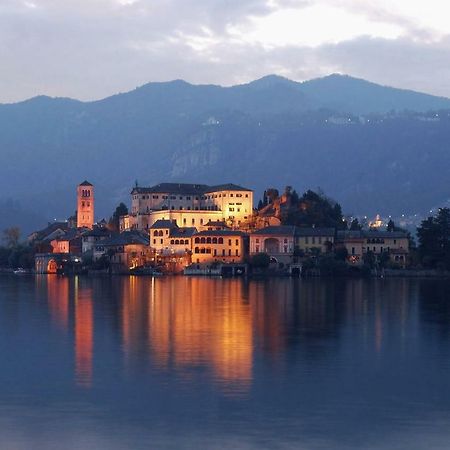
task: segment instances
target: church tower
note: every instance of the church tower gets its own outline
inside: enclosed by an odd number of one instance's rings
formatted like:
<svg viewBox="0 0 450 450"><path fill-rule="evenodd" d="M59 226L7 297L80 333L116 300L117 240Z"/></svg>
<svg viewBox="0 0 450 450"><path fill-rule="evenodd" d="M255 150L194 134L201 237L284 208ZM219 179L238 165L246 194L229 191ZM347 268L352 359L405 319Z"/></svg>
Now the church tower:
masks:
<svg viewBox="0 0 450 450"><path fill-rule="evenodd" d="M90 183L87 180L77 186L77 227L79 228L84 227L92 229L94 222L94 186Z"/></svg>

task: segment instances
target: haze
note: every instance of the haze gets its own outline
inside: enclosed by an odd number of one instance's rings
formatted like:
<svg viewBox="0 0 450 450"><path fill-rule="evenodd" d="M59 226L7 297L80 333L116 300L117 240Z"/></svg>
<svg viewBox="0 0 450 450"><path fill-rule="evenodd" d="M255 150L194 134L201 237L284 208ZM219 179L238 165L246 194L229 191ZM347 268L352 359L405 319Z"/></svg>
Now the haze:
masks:
<svg viewBox="0 0 450 450"><path fill-rule="evenodd" d="M225 85L243 83L273 72L300 81L336 72L349 74L383 84L450 97L450 40L448 32L448 4L443 1L396 0L371 2L352 0L209 0L2 0L0 7L0 57L2 72L0 79L0 102L14 102L41 94L91 100L128 90L148 82L181 78L193 83L211 83Z"/></svg>

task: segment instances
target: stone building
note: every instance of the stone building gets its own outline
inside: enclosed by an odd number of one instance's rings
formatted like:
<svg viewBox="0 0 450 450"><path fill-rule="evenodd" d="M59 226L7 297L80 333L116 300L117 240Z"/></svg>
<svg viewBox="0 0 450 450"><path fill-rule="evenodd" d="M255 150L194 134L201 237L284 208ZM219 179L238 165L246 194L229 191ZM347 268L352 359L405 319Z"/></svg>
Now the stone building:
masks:
<svg viewBox="0 0 450 450"><path fill-rule="evenodd" d="M370 252L379 261L382 255L386 255L390 261L402 267L406 267L408 262L409 248L409 244L408 233L401 231L377 231L373 230L365 231L339 231L337 235L337 240L336 245L343 247L347 250L348 256L348 262L354 265L361 265L364 261L364 255Z"/></svg>
<svg viewBox="0 0 450 450"><path fill-rule="evenodd" d="M121 218L121 228L125 229L130 228L141 230L149 230L157 220L175 220L179 227L201 227L208 222L225 221L226 225L237 229L241 224L250 219L253 212L253 191L238 185L230 184L211 186L200 184L168 183L162 183L151 187L134 187L131 193L131 209L129 215Z"/></svg>
<svg viewBox="0 0 450 450"><path fill-rule="evenodd" d="M94 222L94 186L87 181L83 181L77 188L77 228L87 228L92 229Z"/></svg>
<svg viewBox="0 0 450 450"><path fill-rule="evenodd" d="M245 234L237 230L205 230L197 233L193 236L192 253L192 262L196 264L225 263L242 263L247 253L246 238Z"/></svg>

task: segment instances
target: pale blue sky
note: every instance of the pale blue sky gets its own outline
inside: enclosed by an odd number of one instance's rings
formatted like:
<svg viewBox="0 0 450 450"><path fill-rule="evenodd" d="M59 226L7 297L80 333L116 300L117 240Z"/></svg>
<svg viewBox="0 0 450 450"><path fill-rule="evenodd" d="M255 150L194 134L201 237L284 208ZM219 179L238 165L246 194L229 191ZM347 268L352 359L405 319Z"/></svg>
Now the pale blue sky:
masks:
<svg viewBox="0 0 450 450"><path fill-rule="evenodd" d="M450 97L450 3L444 0L316 0L24 0L0 0L0 102L11 102L42 94L73 97L85 100L99 98L121 91L126 91L150 81L161 81L181 78L194 83L237 84L274 73L299 81L338 72L397 87L402 87Z"/></svg>

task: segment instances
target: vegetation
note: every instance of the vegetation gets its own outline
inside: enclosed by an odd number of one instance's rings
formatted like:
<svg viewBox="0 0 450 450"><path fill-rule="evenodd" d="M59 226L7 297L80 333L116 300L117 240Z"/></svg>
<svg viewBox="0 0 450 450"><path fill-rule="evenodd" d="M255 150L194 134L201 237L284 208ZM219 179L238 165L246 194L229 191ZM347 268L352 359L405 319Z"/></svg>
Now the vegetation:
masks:
<svg viewBox="0 0 450 450"><path fill-rule="evenodd" d="M427 268L450 270L450 208L440 208L435 217L429 217L421 223L417 230L419 244L418 248L420 260L423 266Z"/></svg>
<svg viewBox="0 0 450 450"><path fill-rule="evenodd" d="M120 216L123 216L128 214L128 209L126 205L122 202L116 207L116 208L113 214L110 218L108 223L108 227L111 231L118 232L120 231Z"/></svg>
<svg viewBox="0 0 450 450"><path fill-rule="evenodd" d="M260 253L253 255L250 259L250 265L254 268L265 269L269 267L270 263L270 256L266 253Z"/></svg>
<svg viewBox="0 0 450 450"><path fill-rule="evenodd" d="M0 246L0 268L8 268L12 269L20 267L30 269L34 267L34 249L29 245L20 243L20 237L21 233L19 227L11 227L3 230L3 240L4 246Z"/></svg>

